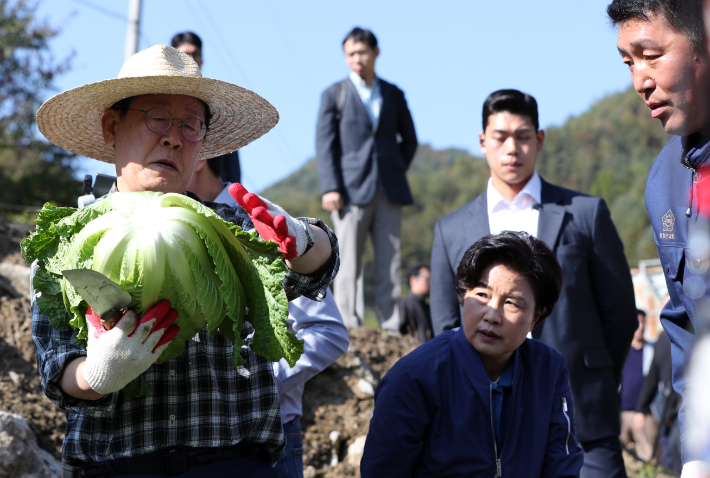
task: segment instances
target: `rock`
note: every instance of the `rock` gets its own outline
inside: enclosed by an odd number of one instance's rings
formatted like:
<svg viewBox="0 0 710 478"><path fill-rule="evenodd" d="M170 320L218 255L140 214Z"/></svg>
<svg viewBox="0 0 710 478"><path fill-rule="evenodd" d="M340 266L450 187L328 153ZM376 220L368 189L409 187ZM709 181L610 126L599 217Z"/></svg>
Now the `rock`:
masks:
<svg viewBox="0 0 710 478"><path fill-rule="evenodd" d="M5 289L13 298L22 297L30 299L30 268L25 265L6 263L0 263L0 290Z"/></svg>
<svg viewBox="0 0 710 478"><path fill-rule="evenodd" d="M9 371L8 374L10 378L14 384L19 386L21 383L21 379L19 375L19 374L14 371Z"/></svg>
<svg viewBox="0 0 710 478"><path fill-rule="evenodd" d="M366 380L364 379L359 379L357 384L358 390L359 391L368 396L374 396L375 392L375 390L372 384Z"/></svg>
<svg viewBox="0 0 710 478"><path fill-rule="evenodd" d="M361 435L356 438L350 445L347 450L347 454L344 461L345 461L349 464L356 466L359 466L361 460L364 453L364 448L367 436L368 435Z"/></svg>
<svg viewBox="0 0 710 478"><path fill-rule="evenodd" d="M331 443L331 455L330 466L334 466L338 464L339 460L338 454L339 454L340 443L341 439L341 435L339 431L334 430L329 433L329 439Z"/></svg>
<svg viewBox="0 0 710 478"><path fill-rule="evenodd" d="M32 478L36 477L61 478L62 470L60 462L49 453L38 446L36 436L22 416L0 411L0 478Z"/></svg>

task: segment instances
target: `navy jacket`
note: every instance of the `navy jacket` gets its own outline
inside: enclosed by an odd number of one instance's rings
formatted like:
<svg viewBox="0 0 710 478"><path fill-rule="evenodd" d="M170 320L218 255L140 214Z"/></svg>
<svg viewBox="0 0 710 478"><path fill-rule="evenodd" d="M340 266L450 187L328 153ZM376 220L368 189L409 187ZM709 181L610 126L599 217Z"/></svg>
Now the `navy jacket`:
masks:
<svg viewBox="0 0 710 478"><path fill-rule="evenodd" d="M542 185L537 237L553 250L563 270L563 283L560 297L551 315L533 332L533 336L560 351L566 359L576 403L580 442L620 435L618 390L621 374L634 332L638 325L632 281L622 245L604 200L549 184L543 180ZM475 200L437 222L431 260L431 290L430 299L434 334L460 325L461 312L455 289L455 274L464 253L477 240L490 233L485 192Z"/></svg>
<svg viewBox="0 0 710 478"><path fill-rule="evenodd" d="M689 361L699 319L695 313L693 300L683 292L683 285L691 276L704 277L706 295L710 287L707 275L698 274L697 262L689 257L687 245L689 227L697 222L697 201L692 205L690 218L685 214L689 207L689 193L694 170L710 163L706 160L710 155L710 136L691 146L689 138L674 136L667 144L657 158L648 175L645 197L647 210L654 232L654 240L657 246L670 298L661 313L661 322L671 342L673 374L673 388L682 396L687 392L684 371ZM681 408L679 416L681 432L681 442L685 441L685 409ZM683 462L687 461L685 446L682 446ZM687 165L694 169L689 169L681 164L681 158L685 158ZM696 181L709 180L695 176Z"/></svg>
<svg viewBox="0 0 710 478"><path fill-rule="evenodd" d="M323 92L316 133L316 157L322 195L331 191L340 191L346 204L365 205L372 200L380 180L388 201L397 204L411 204L413 201L406 178L406 172L415 154L417 141L414 125L403 92L394 85L379 78L382 104L377 122L373 125L352 81L347 79L331 86ZM337 119L337 96L343 84L345 88L345 99L341 112L340 120Z"/></svg>
<svg viewBox="0 0 710 478"><path fill-rule="evenodd" d="M436 337L400 360L388 371L376 391L375 406L360 467L362 478L496 476L496 452L494 447L490 398L491 386L478 353L465 337L461 328ZM512 396L503 412L509 419L502 449L498 451L503 477L578 477L583 461L583 453L577 442L573 401L564 359L559 352L536 340L527 339L514 353Z"/></svg>

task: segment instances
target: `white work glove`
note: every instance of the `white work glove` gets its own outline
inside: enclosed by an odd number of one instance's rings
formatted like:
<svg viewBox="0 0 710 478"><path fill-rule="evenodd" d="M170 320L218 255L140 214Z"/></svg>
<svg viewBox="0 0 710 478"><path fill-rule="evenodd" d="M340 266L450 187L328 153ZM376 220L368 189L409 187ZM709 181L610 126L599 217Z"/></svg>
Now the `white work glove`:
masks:
<svg viewBox="0 0 710 478"><path fill-rule="evenodd" d="M86 316L89 329L86 362L84 368L84 377L93 390L104 395L118 391L149 368L158 358L179 331L179 326L171 325L178 316L177 310L170 309L170 301L163 300L150 310L138 321L135 311L127 311L111 330L105 330L96 314L89 306Z"/></svg>
<svg viewBox="0 0 710 478"><path fill-rule="evenodd" d="M710 478L710 464L706 462L699 460L691 461L684 464L682 469L681 478Z"/></svg>
<svg viewBox="0 0 710 478"><path fill-rule="evenodd" d="M305 221L293 218L280 207L257 195L249 192L239 183L234 183L229 186L229 193L246 212L250 217L259 235L265 240L270 240L277 243L285 259L289 260L302 256L314 245L314 234L310 225Z"/></svg>

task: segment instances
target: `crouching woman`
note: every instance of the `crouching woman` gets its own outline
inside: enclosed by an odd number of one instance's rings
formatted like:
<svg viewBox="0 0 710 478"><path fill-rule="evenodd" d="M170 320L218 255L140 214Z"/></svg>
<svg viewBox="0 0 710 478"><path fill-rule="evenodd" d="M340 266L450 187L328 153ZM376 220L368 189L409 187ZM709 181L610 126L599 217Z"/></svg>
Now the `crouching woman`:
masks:
<svg viewBox="0 0 710 478"><path fill-rule="evenodd" d="M444 333L402 358L385 376L376 391L375 406L361 464L361 477L450 477L471 476L577 477L583 462L583 452L577 441L573 402L565 360L559 352L537 340L525 337L550 314L560 294L562 272L555 256L544 243L526 233L507 232L482 238L467 250L457 271L456 289L463 308L462 327Z"/></svg>

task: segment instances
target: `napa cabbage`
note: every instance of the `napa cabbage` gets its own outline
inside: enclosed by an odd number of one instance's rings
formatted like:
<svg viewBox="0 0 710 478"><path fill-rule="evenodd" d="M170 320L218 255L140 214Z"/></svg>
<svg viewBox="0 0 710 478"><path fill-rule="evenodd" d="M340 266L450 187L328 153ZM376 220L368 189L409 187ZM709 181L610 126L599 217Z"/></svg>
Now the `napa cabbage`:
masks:
<svg viewBox="0 0 710 478"><path fill-rule="evenodd" d="M243 320L249 321L255 329L251 349L273 363L284 357L292 367L303 351L303 342L287 329L288 303L282 284L287 269L276 244L259 240L254 233L243 232L240 227L225 221L204 205L184 195L153 192L118 192L82 209L55 207L47 203L38 213L35 232L21 243L23 257L30 263L37 261L39 266L33 282L40 310L49 317L51 326L60 330L74 330L71 342L85 346L88 331L85 316L87 304L61 274L61 270L85 268L99 271L121 286L133 298L129 307L142 315L161 300L168 299L179 314L175 323L180 326L180 332L158 359L159 364L183 353L185 343L206 327L210 335L220 332L234 343L233 359L236 366L245 363L240 354L244 341L241 335Z"/></svg>

